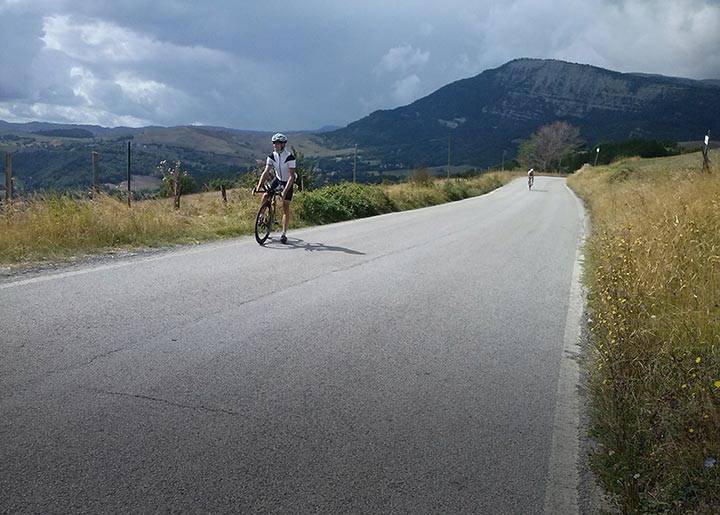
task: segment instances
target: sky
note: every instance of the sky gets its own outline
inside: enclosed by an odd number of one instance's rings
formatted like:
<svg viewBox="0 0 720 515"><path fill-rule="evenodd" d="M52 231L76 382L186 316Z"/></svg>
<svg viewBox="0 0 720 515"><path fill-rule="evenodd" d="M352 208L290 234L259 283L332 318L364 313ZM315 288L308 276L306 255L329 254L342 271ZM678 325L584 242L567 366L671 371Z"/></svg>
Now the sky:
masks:
<svg viewBox="0 0 720 515"><path fill-rule="evenodd" d="M500 0L334 0L257 1L237 0L84 0L0 0L0 119L11 122L40 121L138 127L142 126L209 125L251 130L287 131L316 129L328 125L344 126L378 109L393 109L428 95L444 85L522 57L557 59L627 72L642 72L700 79L720 79L720 0Z"/></svg>

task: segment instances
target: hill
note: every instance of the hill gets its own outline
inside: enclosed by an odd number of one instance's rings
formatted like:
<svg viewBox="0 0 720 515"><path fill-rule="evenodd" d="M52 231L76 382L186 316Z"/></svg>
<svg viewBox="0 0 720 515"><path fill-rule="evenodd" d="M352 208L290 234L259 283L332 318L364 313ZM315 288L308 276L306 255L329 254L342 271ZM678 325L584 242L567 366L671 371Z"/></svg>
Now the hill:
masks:
<svg viewBox="0 0 720 515"><path fill-rule="evenodd" d="M639 138L666 140L699 140L709 128L715 134L720 128L720 88L715 81L703 81L633 73L621 73L591 66L554 60L518 59L495 69L487 70L474 77L452 83L409 105L390 110L380 110L339 130L324 134L329 146L347 147L357 143L363 150L363 159L390 163L399 161L406 167L447 164L449 137L453 164L470 164L483 167L499 163L505 150L509 156L515 155L519 140L526 138L539 127L557 120L563 120L581 129L581 137L591 145L601 139L606 141Z"/></svg>
<svg viewBox="0 0 720 515"><path fill-rule="evenodd" d="M156 167L161 160L180 160L199 185L214 178L229 177L233 178L254 168L258 159L263 159L269 150L270 132L247 131L203 126L120 128L111 129L94 126L40 123L14 124L0 121L0 151L8 151L13 153L13 169L18 190L88 188L92 181L91 152L99 152L100 182L117 184L126 179L127 167L127 141L132 143L132 173L149 177L156 174ZM305 154L320 156L335 153L323 147L310 131L306 133L290 133L293 146Z"/></svg>
<svg viewBox="0 0 720 515"><path fill-rule="evenodd" d="M360 181L380 181L415 168L447 165L449 143L452 164L480 168L496 165L515 156L520 142L542 125L562 119L580 128L582 137L589 144L638 138L678 141L699 141L708 129L714 134L720 133L720 87L717 80L703 81L634 73L621 73L590 66L553 60L519 59L471 78L454 82L407 106L375 112L341 129L289 133L292 145L314 161L321 182L352 177L354 146L358 145L357 175ZM13 165L19 190L85 188L91 183L90 152L100 152L100 181L117 184L125 179L127 141L133 141L133 174L152 176L159 161L180 159L199 185L215 178L233 178L252 169L268 153L270 133L204 126L119 128L35 122L18 125L0 121L0 151L14 152Z"/></svg>

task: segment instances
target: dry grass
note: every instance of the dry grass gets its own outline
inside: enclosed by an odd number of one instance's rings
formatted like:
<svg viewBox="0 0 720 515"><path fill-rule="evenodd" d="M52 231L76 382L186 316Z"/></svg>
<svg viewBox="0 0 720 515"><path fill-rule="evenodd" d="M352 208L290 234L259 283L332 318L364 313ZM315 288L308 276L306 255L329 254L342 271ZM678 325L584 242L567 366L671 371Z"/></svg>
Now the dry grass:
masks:
<svg viewBox="0 0 720 515"><path fill-rule="evenodd" d="M172 199L146 200L135 202L131 208L117 198L101 195L93 200L80 200L67 197L39 197L15 203L4 211L3 230L0 234L0 263L7 265L26 266L42 261L60 261L71 257L110 249L152 247L176 243L186 243L251 233L257 202L246 190L237 189L229 193L228 205L224 205L217 193L206 193L182 197L180 210L175 211L172 206Z"/></svg>
<svg viewBox="0 0 720 515"><path fill-rule="evenodd" d="M594 351L589 360L593 434L601 445L593 459L596 471L625 512L717 513L720 509L720 465L711 460L720 461L720 169L712 175L700 175L701 155L692 154L670 158L622 160L607 167L584 168L568 181L587 202L594 228L587 247L590 323ZM720 152L713 152L710 160L720 163Z"/></svg>
<svg viewBox="0 0 720 515"><path fill-rule="evenodd" d="M116 198L101 194L93 200L72 198L64 196L44 197L40 196L16 202L2 211L2 230L0 234L0 265L23 268L47 261L62 261L80 256L113 250L163 246L171 244L196 242L251 234L259 200L258 196L253 197L247 189L238 188L228 191L228 204L222 202L219 193L213 192L182 196L180 209L176 211L172 206L172 199L146 200L135 202L131 208ZM482 194L507 182L511 174L487 174L477 178L445 181L441 179L426 185L404 184L379 186L391 200L393 210L402 210L435 204L458 198ZM295 196L292 228L310 224L303 219L302 192Z"/></svg>
<svg viewBox="0 0 720 515"><path fill-rule="evenodd" d="M520 174L508 172L494 172L467 179L432 179L428 185L421 179L418 183L408 182L385 186L385 190L387 194L399 210L403 210L438 204L453 200L484 194L505 184Z"/></svg>

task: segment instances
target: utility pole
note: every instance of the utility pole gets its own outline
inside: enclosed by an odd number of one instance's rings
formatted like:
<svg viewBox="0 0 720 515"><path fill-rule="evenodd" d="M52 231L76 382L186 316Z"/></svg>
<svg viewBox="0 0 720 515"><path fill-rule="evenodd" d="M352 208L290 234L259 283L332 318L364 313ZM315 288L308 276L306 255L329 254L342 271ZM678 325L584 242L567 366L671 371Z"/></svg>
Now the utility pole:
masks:
<svg viewBox="0 0 720 515"><path fill-rule="evenodd" d="M92 169L93 177L93 191L99 191L99 184L98 161L98 152L94 150L91 154Z"/></svg>
<svg viewBox="0 0 720 515"><path fill-rule="evenodd" d="M451 156L451 133L449 133L448 136L448 154L447 175L448 180L450 177Z"/></svg>
<svg viewBox="0 0 720 515"><path fill-rule="evenodd" d="M10 152L5 152L5 200L6 206L11 199L12 201L13 195L12 166L12 158Z"/></svg>
<svg viewBox="0 0 720 515"><path fill-rule="evenodd" d="M503 150L502 157L502 164L501 168L504 173L504 162L506 154L506 150Z"/></svg>
<svg viewBox="0 0 720 515"><path fill-rule="evenodd" d="M128 197L127 201L128 203L128 207L132 206L131 205L131 143L132 142L128 141L127 148L127 193Z"/></svg>
<svg viewBox="0 0 720 515"><path fill-rule="evenodd" d="M353 183L357 182L356 181L356 172L357 158L357 154L358 146L359 145L355 144L354 148L354 152L353 171Z"/></svg>

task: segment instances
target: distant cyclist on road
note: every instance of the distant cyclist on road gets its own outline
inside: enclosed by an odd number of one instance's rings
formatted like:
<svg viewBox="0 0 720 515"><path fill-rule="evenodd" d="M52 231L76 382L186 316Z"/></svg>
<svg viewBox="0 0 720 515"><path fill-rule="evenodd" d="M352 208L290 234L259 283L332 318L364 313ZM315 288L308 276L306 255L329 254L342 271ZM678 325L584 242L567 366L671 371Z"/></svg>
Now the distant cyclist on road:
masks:
<svg viewBox="0 0 720 515"><path fill-rule="evenodd" d="M535 173L533 168L530 168L528 171L527 176L528 174L528 187L530 190L534 182L534 177Z"/></svg>
<svg viewBox="0 0 720 515"><path fill-rule="evenodd" d="M265 168L261 176L256 189L260 189L267 179L270 173L270 168L274 169L275 177L269 186L269 191L281 190L282 203L283 207L282 228L281 243L287 243L287 238L286 234L290 218L290 204L293 194L293 186L296 176L295 172L296 162L294 155L285 148L287 143L288 139L283 133L277 133L272 136L273 151L267 158ZM264 193L262 198L261 205L265 200L268 193Z"/></svg>

